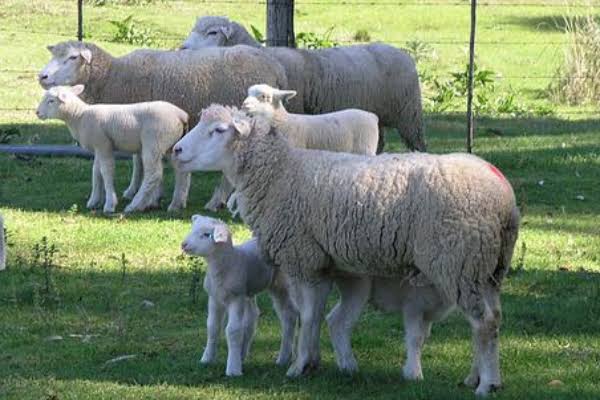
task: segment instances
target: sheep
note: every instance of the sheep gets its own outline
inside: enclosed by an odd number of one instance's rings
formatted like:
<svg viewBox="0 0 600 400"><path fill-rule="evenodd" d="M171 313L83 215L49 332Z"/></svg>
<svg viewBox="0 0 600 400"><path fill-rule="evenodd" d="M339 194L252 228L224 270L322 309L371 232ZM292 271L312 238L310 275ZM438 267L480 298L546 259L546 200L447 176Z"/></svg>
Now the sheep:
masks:
<svg viewBox="0 0 600 400"><path fill-rule="evenodd" d="M350 108L356 108L372 112L379 117L380 129L378 153L382 151L384 146L384 127L396 128L409 150L426 151L422 113L421 91L418 74L415 63L411 56L403 50L381 43L363 45L343 46L312 50L281 47L266 47L257 49L275 58L285 69L288 81L288 88L292 88L299 93L290 103L290 107L299 108L301 113L312 114L320 114ZM195 28L185 42L185 48L194 50L214 46L233 46L239 44L248 44L249 33L240 25L223 17L203 17L198 19ZM218 32L231 32L228 40L218 39L223 35ZM255 41L249 44L258 48L260 44ZM217 32L217 39L213 36L213 32ZM245 38L238 42L235 38Z"/></svg>
<svg viewBox="0 0 600 400"><path fill-rule="evenodd" d="M501 317L500 292L502 280L509 268L518 233L519 213L511 185L496 167L473 155L457 153L444 155L434 155L421 153L385 154L376 157L294 148L263 119L251 119L236 109L215 105L204 111L199 129L183 137L175 146L180 151L173 157L183 171L221 170L236 188L240 213L257 238L264 258L292 279L294 302L300 311L300 331L296 359L288 370L288 376L297 376L319 364L319 331L327 297L332 284L329 274L336 270L361 275L380 277L404 276L407 270L415 269L434 286L445 303L457 306L471 324L474 341L473 368L464 383L477 386L475 394L484 395L501 385L498 340Z"/></svg>
<svg viewBox="0 0 600 400"><path fill-rule="evenodd" d="M318 115L305 115L288 113L282 103L288 101L296 95L296 91L290 90L280 90L265 84L253 85L248 90L248 97L243 101L242 109L252 116L261 116L270 120L273 127L286 135L292 145L298 148L317 149L369 155L375 155L379 136L378 127L378 119L376 115L365 111L353 109Z"/></svg>
<svg viewBox="0 0 600 400"><path fill-rule="evenodd" d="M281 346L276 363L280 365L287 365L291 359L297 313L291 302L285 279L270 265L264 262L260 256L256 239L251 239L238 246L232 245L231 233L227 225L219 220L195 214L192 218L192 229L181 245L183 251L190 254L204 257L208 265L207 273L204 282L204 288L209 296L207 324L207 344L200 362L205 364L214 362L220 329L224 321L225 311L228 319L226 330L228 349L226 376L237 376L242 374L242 362L247 355L255 332L259 311L256 301L256 295L264 290L268 291L281 324L282 332Z"/></svg>
<svg viewBox="0 0 600 400"><path fill-rule="evenodd" d="M4 224L3 219L1 214L0 216L0 271L6 269L6 250L4 230Z"/></svg>
<svg viewBox="0 0 600 400"><path fill-rule="evenodd" d="M221 47L242 44L254 47L261 47L261 44L252 37L242 26L226 17L214 16L206 16L197 18L195 26L180 48L181 50L202 48L209 47Z"/></svg>
<svg viewBox="0 0 600 400"><path fill-rule="evenodd" d="M161 190L163 171L162 156L168 153L175 142L179 140L187 130L188 114L172 104L162 101L128 104L87 104L78 97L84 92L84 85L70 86L54 86L46 91L35 114L41 119L60 119L66 123L72 136L84 148L94 153L92 180L92 191L86 206L91 209L98 207L104 197L103 213L113 213L118 202L114 187L114 150L120 150L140 154L143 164L143 177L140 188L124 211L128 213L158 206ZM190 182L190 174L175 170L176 184L170 209L185 206Z"/></svg>
<svg viewBox="0 0 600 400"><path fill-rule="evenodd" d="M198 51L172 51L138 50L121 57L114 57L92 43L66 41L47 47L53 57L38 75L39 83L45 90L53 86L84 84L86 89L82 99L89 103L134 103L157 100L170 102L188 113L190 126L195 126L200 110L214 101L230 104L240 104L246 96L246 90L251 85L264 82L277 87L287 87L287 79L283 67L269 56L258 49L242 46L231 48L215 48ZM137 191L141 180L141 161L135 155L131 183L123 195L131 199ZM232 192L226 183L222 183L221 190L217 190L205 207L213 212L227 200L218 195Z"/></svg>

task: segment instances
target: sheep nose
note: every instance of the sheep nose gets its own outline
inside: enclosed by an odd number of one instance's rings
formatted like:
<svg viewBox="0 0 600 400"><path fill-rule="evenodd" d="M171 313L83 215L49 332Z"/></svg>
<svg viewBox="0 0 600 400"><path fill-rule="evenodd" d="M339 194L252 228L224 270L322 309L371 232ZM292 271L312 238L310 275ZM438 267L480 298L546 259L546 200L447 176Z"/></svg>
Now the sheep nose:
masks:
<svg viewBox="0 0 600 400"><path fill-rule="evenodd" d="M186 50L189 48L185 45L183 45L178 49L181 50Z"/></svg>
<svg viewBox="0 0 600 400"><path fill-rule="evenodd" d="M35 113L37 117L40 117L40 114L39 110L36 110Z"/></svg>
<svg viewBox="0 0 600 400"><path fill-rule="evenodd" d="M174 146L173 152L175 156L177 156L181 154L183 150L184 149L180 146L176 146L175 148Z"/></svg>
<svg viewBox="0 0 600 400"><path fill-rule="evenodd" d="M39 80L42 81L48 78L48 75L43 73L40 73L38 76Z"/></svg>
<svg viewBox="0 0 600 400"><path fill-rule="evenodd" d="M188 246L187 242L182 242L181 247L182 251L187 252L187 248Z"/></svg>

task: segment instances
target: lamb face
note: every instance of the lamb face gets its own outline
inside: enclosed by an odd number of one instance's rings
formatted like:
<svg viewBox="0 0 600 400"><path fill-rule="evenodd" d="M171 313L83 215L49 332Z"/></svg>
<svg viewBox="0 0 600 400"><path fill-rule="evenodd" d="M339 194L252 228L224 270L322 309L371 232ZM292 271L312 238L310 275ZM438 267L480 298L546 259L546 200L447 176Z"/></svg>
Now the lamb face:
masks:
<svg viewBox="0 0 600 400"><path fill-rule="evenodd" d="M219 249L217 246L230 243L231 235L227 226L222 222L212 218L199 215L192 215L192 229L181 245L182 250L187 254L199 256L209 256Z"/></svg>
<svg viewBox="0 0 600 400"><path fill-rule="evenodd" d="M38 118L42 120L49 119L60 119L65 113L69 107L70 103L80 94L83 92L84 86L82 85L77 85L73 87L61 86L53 87L46 91L36 111Z"/></svg>
<svg viewBox="0 0 600 400"><path fill-rule="evenodd" d="M265 84L252 85L248 90L248 95L242 105L242 110L253 116L262 116L270 121L277 110L284 109L283 103L294 97L296 93L295 91L287 90L280 90Z"/></svg>
<svg viewBox="0 0 600 400"><path fill-rule="evenodd" d="M55 86L62 85L74 85L82 83L86 83L87 76L89 75L89 68L92 58L92 54L90 50L82 46L77 46L67 43L62 43L54 46L48 46L48 50L52 53L52 58L39 74L38 79L41 86L45 89Z"/></svg>

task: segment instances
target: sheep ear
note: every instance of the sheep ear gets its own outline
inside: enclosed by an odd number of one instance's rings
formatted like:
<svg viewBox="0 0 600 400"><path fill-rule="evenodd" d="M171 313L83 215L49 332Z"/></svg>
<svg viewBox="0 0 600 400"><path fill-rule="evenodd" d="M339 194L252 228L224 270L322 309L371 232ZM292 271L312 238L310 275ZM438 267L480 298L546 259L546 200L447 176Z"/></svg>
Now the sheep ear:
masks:
<svg viewBox="0 0 600 400"><path fill-rule="evenodd" d="M240 136L247 136L250 134L251 128L250 124L247 120L239 119L234 119L232 122L234 129L238 132Z"/></svg>
<svg viewBox="0 0 600 400"><path fill-rule="evenodd" d="M192 215L191 219L192 223L196 222L200 217L201 219L201 216L197 214L193 214L195 215Z"/></svg>
<svg viewBox="0 0 600 400"><path fill-rule="evenodd" d="M233 33L233 30L231 26L229 25L227 26L222 26L220 29L221 31L224 35L227 40L229 40L231 37Z"/></svg>
<svg viewBox="0 0 600 400"><path fill-rule="evenodd" d="M74 94L78 96L82 94L84 90L85 86L83 84L79 84L72 87L71 90Z"/></svg>
<svg viewBox="0 0 600 400"><path fill-rule="evenodd" d="M222 224L217 224L219 225L216 225L213 231L213 239L215 243L224 243L228 241L229 233L227 226L226 226Z"/></svg>
<svg viewBox="0 0 600 400"><path fill-rule="evenodd" d="M63 103L67 101L68 97L66 92L62 91L61 90L58 94L57 99L58 97L59 101L63 102Z"/></svg>
<svg viewBox="0 0 600 400"><path fill-rule="evenodd" d="M83 59L85 60L87 64L90 64L92 59L92 53L88 48L81 50L80 54Z"/></svg>
<svg viewBox="0 0 600 400"><path fill-rule="evenodd" d="M296 96L297 92L293 90L279 90L275 93L277 93L277 97L281 99L283 101L288 101L294 97Z"/></svg>
<svg viewBox="0 0 600 400"><path fill-rule="evenodd" d="M48 51L52 53L54 49L55 46L53 45L49 45L46 47Z"/></svg>

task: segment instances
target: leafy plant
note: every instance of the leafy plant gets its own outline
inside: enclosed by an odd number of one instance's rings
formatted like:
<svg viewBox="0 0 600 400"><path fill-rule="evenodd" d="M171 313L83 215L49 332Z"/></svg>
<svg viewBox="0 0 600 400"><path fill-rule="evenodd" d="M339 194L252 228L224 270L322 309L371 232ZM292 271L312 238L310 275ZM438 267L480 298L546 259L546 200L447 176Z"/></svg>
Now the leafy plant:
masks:
<svg viewBox="0 0 600 400"><path fill-rule="evenodd" d="M330 48L339 46L339 43L335 41L331 38L333 31L335 27L331 26L330 28L326 30L322 37L313 32L301 32L296 35L296 42L297 46L309 49Z"/></svg>
<svg viewBox="0 0 600 400"><path fill-rule="evenodd" d="M117 30L112 39L113 42L126 43L134 45L148 46L152 46L156 44L152 30L149 28L140 26L140 22L133 19L132 15L129 16L119 21L114 20L108 21L117 28Z"/></svg>
<svg viewBox="0 0 600 400"><path fill-rule="evenodd" d="M19 129L14 127L9 127L11 128L4 129L0 129L0 144L9 144L13 139L18 137L21 136Z"/></svg>
<svg viewBox="0 0 600 400"><path fill-rule="evenodd" d="M406 42L405 49L413 58L416 64L422 61L430 59L434 53L434 52L430 45L422 40L414 39Z"/></svg>
<svg viewBox="0 0 600 400"><path fill-rule="evenodd" d="M250 25L250 29L251 27L252 34L255 40L261 43L265 43L265 39L264 36L258 28L253 25Z"/></svg>

